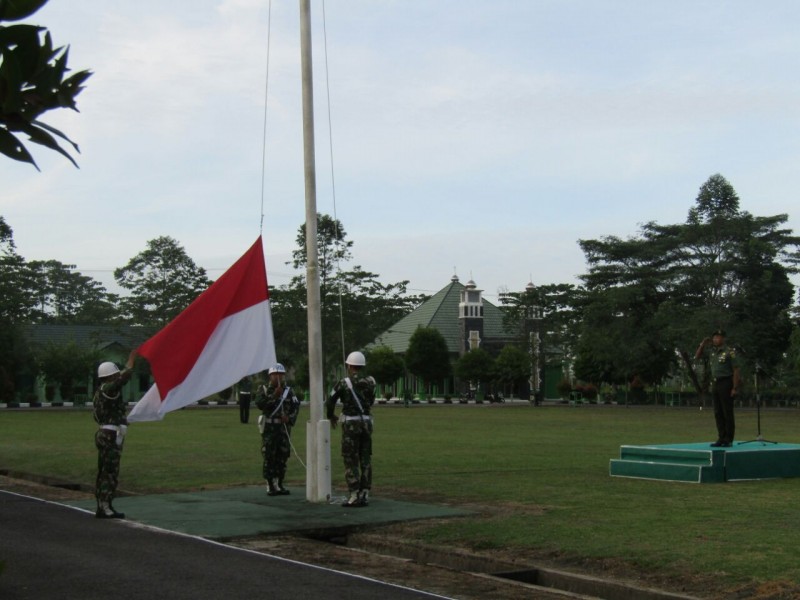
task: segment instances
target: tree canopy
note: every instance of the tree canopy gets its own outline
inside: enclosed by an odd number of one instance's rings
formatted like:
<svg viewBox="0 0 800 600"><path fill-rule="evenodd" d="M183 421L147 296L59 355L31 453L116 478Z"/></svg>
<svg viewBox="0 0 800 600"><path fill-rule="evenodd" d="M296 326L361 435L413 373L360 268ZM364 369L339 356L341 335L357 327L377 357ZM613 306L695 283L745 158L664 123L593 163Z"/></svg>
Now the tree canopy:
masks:
<svg viewBox="0 0 800 600"><path fill-rule="evenodd" d="M390 348L386 346L379 346L370 350L366 353L367 367L367 372L374 377L377 383L383 385L390 385L394 383L404 375L405 371L405 365L403 359Z"/></svg>
<svg viewBox="0 0 800 600"><path fill-rule="evenodd" d="M704 182L684 224L661 225L654 222L644 224L639 235L624 240L614 236L579 241L590 269L583 277L587 296L575 374L590 381L624 382L637 375L649 384L661 381L675 366L680 356L698 391L705 386L695 377L691 355L699 340L718 327L726 328L730 339L766 365L777 365L788 346L793 289L789 278L800 239L784 226L788 218L786 214L758 217L742 210L734 187L718 173Z"/></svg>
<svg viewBox="0 0 800 600"><path fill-rule="evenodd" d="M76 271L76 265L67 265L55 260L31 261L27 264L31 271L32 291L36 304L32 311L32 319L37 322L84 324L111 323L118 320L118 297L114 294L109 293L101 283Z"/></svg>
<svg viewBox="0 0 800 600"><path fill-rule="evenodd" d="M140 325L162 327L176 316L210 285L205 269L197 265L187 254L184 248L174 239L168 236L164 236L147 241L147 248L135 256L125 266L114 270L115 281L131 293L120 301L127 318Z"/></svg>
<svg viewBox="0 0 800 600"><path fill-rule="evenodd" d="M44 113L61 108L68 108L77 111L75 98L84 88L83 84L91 75L90 70L83 70L68 76L68 47L54 47L50 32L44 27L26 24L0 25L0 153L12 159L30 164L39 169L31 153L19 139L18 134L25 134L31 142L44 146L61 154L78 167L71 155L60 146L59 140L66 142L78 153L79 147L59 130L43 122L41 118ZM0 0L0 21L17 21L33 14L45 4L48 0Z"/></svg>
<svg viewBox="0 0 800 600"><path fill-rule="evenodd" d="M432 327L418 327L410 337L404 360L409 371L420 378L428 385L444 380L451 374L451 367L449 355L445 339L439 331Z"/></svg>
<svg viewBox="0 0 800 600"><path fill-rule="evenodd" d="M509 331L517 332L519 345L529 346L529 336L534 329L538 331L541 342L541 352L543 357L548 354L568 357L574 355L582 321L585 299L585 290L573 284L551 284L536 286L531 284L522 292L511 292L503 293L500 299L504 309L504 326Z"/></svg>
<svg viewBox="0 0 800 600"><path fill-rule="evenodd" d="M495 361L487 351L480 348L475 348L460 356L454 367L454 373L460 379L477 385L481 383L486 383L492 379L494 374Z"/></svg>
<svg viewBox="0 0 800 600"><path fill-rule="evenodd" d="M384 331L424 300L424 296L409 295L407 291L408 281L384 284L379 279L379 275L365 270L359 265L349 266L344 263L351 258L352 241L348 240L343 224L327 215L318 215L318 231L321 283L320 287L323 340L323 362L330 379L337 379L345 357L351 351L364 348L371 343L380 332ZM305 275L296 275L289 284L270 290L276 350L285 364L294 366L296 371L306 368L307 344L307 300ZM297 247L293 254L295 268L305 267L305 223L298 228Z"/></svg>
<svg viewBox="0 0 800 600"><path fill-rule="evenodd" d="M24 258L17 253L13 235L13 229L0 214L0 324L7 326L11 323L28 318L36 300L30 292L32 281L31 273Z"/></svg>
<svg viewBox="0 0 800 600"><path fill-rule="evenodd" d="M518 346L510 344L505 346L500 352L494 362L494 375L497 381L513 393L522 389L531 373L532 363L530 354Z"/></svg>

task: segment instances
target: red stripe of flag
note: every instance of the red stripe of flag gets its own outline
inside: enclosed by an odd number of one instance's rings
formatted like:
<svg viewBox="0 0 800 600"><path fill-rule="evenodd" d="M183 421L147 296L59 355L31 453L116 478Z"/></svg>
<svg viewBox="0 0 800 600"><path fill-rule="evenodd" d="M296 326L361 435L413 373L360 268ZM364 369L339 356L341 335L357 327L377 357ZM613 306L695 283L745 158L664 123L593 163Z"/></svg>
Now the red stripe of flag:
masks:
<svg viewBox="0 0 800 600"><path fill-rule="evenodd" d="M197 361L211 335L223 319L270 298L268 290L261 235L241 258L173 320L139 347L138 354L148 359L162 402L174 387L183 382Z"/></svg>

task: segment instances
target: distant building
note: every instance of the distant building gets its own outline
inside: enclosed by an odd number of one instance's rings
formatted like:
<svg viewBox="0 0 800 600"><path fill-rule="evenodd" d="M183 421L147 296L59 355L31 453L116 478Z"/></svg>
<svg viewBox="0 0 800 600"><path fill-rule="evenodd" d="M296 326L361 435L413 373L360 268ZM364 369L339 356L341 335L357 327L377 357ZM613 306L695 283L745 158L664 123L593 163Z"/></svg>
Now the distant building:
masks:
<svg viewBox="0 0 800 600"><path fill-rule="evenodd" d="M401 355L406 352L411 337L418 327L433 327L441 333L446 343L453 364L465 353L474 348L481 348L496 357L505 345L522 342L524 335L519 331L509 331L504 325L504 310L483 298L481 289L471 279L465 286L454 274L450 283L435 294L431 298L377 337L371 347L386 346ZM466 390L466 382L459 382L453 376L442 383L443 389L435 389L439 395L457 395ZM420 383L409 375L397 387L398 396L409 387L413 393L421 390ZM526 388L521 395L527 398L531 390ZM560 374L560 368L555 370Z"/></svg>
<svg viewBox="0 0 800 600"><path fill-rule="evenodd" d="M146 338L142 327L122 326L33 324L26 327L24 333L34 359L38 350L49 345L67 345L73 343L81 350L96 350L98 357L97 364L85 373L75 373L73 402L79 403L91 400L96 382L96 369L99 362L110 361L115 362L120 368L124 366L132 349L138 347ZM33 371L16 382L17 396L21 402L59 402L63 400L58 386L46 381L42 374ZM142 372L130 380L123 389L122 393L127 402L138 401L151 384L150 375L146 372Z"/></svg>

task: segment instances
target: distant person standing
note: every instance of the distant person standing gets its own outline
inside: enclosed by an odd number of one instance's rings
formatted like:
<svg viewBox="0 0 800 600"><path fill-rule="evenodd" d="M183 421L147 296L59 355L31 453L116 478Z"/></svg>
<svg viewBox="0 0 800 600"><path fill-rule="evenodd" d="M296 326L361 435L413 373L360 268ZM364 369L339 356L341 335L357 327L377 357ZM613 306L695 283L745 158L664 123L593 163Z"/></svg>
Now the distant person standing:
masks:
<svg viewBox="0 0 800 600"><path fill-rule="evenodd" d="M123 442L127 430L126 403L122 396L121 390L131 377L136 355L136 351L131 351L124 370L120 371L114 362L102 362L98 368L99 384L93 396L93 416L99 427L95 435L95 444L98 450L98 469L95 493L97 504L96 517L122 519L125 515L116 511L112 505L117 490Z"/></svg>
<svg viewBox="0 0 800 600"><path fill-rule="evenodd" d="M704 339L696 351L695 358L699 360L707 351L711 377L714 414L718 433L718 439L709 445L713 447L732 447L735 432L734 401L740 386L740 371L735 349L725 344L725 332L719 328L711 336Z"/></svg>
<svg viewBox="0 0 800 600"><path fill-rule="evenodd" d="M362 377L361 372L367 363L362 352L353 352L346 358L347 377L337 383L326 402L327 417L333 428L342 420L342 455L345 468L345 476L348 488L348 496L342 506L348 507L362 507L368 505L372 479L372 440L373 426L371 409L375 401L375 380L371 377ZM341 418L335 415L335 407L338 399L342 404Z"/></svg>
<svg viewBox="0 0 800 600"><path fill-rule="evenodd" d="M239 381L238 386L238 398L240 421L243 425L249 423L249 417L252 392L252 383L250 377L246 376Z"/></svg>
<svg viewBox="0 0 800 600"><path fill-rule="evenodd" d="M262 436L263 476L267 483L267 492L269 496L286 495L290 493L283 485L287 467L287 463L291 453L291 429L296 422L299 412L300 402L291 387L286 383L284 365L277 363L268 371L269 381L268 385L260 385L256 394L256 406L263 412L259 417L259 428Z"/></svg>

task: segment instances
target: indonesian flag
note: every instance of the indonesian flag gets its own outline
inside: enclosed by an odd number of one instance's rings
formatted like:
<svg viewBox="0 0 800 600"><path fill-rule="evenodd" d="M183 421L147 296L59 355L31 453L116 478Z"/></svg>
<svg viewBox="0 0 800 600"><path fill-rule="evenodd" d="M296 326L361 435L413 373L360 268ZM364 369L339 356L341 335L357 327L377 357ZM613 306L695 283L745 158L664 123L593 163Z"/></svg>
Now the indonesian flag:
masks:
<svg viewBox="0 0 800 600"><path fill-rule="evenodd" d="M244 377L266 369L276 362L269 298L261 236L240 259L171 322L139 347L138 353L149 361L155 382L127 416L129 422L161 420L166 413L186 406L233 385Z"/></svg>

